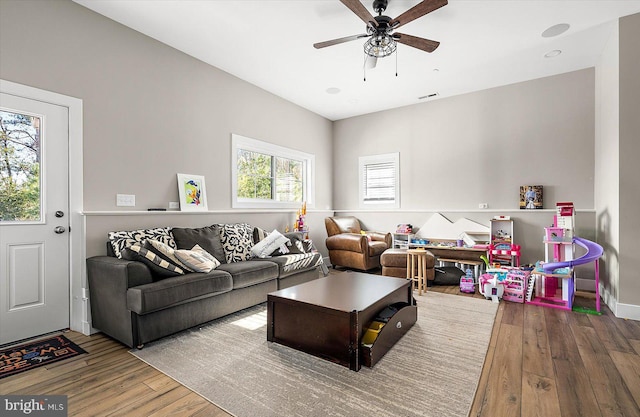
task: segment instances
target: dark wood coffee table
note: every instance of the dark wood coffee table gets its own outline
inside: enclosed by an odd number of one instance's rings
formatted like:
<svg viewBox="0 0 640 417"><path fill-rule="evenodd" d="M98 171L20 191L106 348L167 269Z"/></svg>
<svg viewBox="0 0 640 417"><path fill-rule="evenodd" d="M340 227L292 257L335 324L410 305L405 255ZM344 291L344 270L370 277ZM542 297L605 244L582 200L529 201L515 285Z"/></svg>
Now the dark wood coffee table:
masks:
<svg viewBox="0 0 640 417"><path fill-rule="evenodd" d="M373 366L410 328L417 321L417 309L412 294L411 282L405 279L354 272L349 272L336 275L332 275L268 294L267 339L348 367L357 372L362 365ZM361 339L371 321L386 307L397 302L400 309L382 329L373 346L362 347Z"/></svg>

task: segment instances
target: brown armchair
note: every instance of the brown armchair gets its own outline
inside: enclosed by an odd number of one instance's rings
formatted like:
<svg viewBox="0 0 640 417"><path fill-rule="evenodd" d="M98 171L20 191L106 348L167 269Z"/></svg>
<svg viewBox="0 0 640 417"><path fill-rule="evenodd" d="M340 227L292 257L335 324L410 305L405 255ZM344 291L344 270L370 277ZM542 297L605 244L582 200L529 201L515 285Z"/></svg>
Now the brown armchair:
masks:
<svg viewBox="0 0 640 417"><path fill-rule="evenodd" d="M380 267L380 257L382 253L392 245L392 235L388 233L366 231L364 235L362 234L361 224L357 218L348 216L350 217L329 217L325 218L325 224L327 232L326 246L328 250L330 261L334 268L337 266L342 266L366 271L372 269Z"/></svg>

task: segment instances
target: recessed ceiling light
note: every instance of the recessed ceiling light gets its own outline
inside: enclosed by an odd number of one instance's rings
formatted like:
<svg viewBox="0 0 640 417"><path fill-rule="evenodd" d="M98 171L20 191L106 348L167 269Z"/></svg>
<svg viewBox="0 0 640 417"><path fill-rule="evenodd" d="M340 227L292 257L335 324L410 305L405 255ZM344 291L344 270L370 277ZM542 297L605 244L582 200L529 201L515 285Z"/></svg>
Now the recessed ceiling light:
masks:
<svg viewBox="0 0 640 417"><path fill-rule="evenodd" d="M331 94L337 94L341 92L341 90L339 88L335 87L331 87L326 89L326 93Z"/></svg>
<svg viewBox="0 0 640 417"><path fill-rule="evenodd" d="M543 56L546 58L552 58L557 56L561 54L563 52L560 50L553 50L551 51L550 51Z"/></svg>
<svg viewBox="0 0 640 417"><path fill-rule="evenodd" d="M570 25L566 23L560 23L562 24L557 24L550 27L544 31L542 33L542 37L554 37L559 35L567 31L570 27Z"/></svg>

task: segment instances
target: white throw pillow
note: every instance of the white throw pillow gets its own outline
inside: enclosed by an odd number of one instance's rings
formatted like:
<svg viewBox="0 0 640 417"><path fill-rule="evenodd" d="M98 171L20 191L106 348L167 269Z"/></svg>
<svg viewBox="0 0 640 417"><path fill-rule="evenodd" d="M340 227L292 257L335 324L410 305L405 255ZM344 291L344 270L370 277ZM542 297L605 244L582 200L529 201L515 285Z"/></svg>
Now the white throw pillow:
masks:
<svg viewBox="0 0 640 417"><path fill-rule="evenodd" d="M273 230L272 232L259 242L251 248L251 254L256 257L261 258L265 258L270 256L275 250L288 243L290 243L289 239L276 230Z"/></svg>
<svg viewBox="0 0 640 417"><path fill-rule="evenodd" d="M174 254L180 262L194 271L207 273L219 266L220 262L212 255L207 252L198 245L196 245L190 250L175 250Z"/></svg>

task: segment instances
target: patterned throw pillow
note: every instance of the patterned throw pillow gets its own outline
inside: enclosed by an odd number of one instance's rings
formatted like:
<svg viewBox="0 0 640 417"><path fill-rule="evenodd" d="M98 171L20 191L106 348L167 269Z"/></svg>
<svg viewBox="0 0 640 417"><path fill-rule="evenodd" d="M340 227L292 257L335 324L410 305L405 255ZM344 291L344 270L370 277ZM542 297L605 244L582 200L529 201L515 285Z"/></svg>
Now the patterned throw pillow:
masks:
<svg viewBox="0 0 640 417"><path fill-rule="evenodd" d="M157 276L159 278L166 278L185 274L184 271L178 266L163 259L151 251L146 249L139 244L134 244L122 250L122 254L125 259L142 262L149 267L153 275Z"/></svg>
<svg viewBox="0 0 640 417"><path fill-rule="evenodd" d="M249 260L251 256L251 249L253 245L252 228L249 224L243 223L241 224L226 224L222 225L221 238L222 243L225 253L227 263Z"/></svg>
<svg viewBox="0 0 640 417"><path fill-rule="evenodd" d="M169 228L156 228L152 229L145 229L130 231L108 232L108 238L112 246L114 253L118 258L122 258L122 251L133 244L140 243L147 239L151 239L159 241L175 249L176 245Z"/></svg>
<svg viewBox="0 0 640 417"><path fill-rule="evenodd" d="M220 265L220 262L212 255L202 249L199 245L195 245L192 250L176 250L174 253L176 257L180 260L180 262L194 271L207 273Z"/></svg>
<svg viewBox="0 0 640 417"><path fill-rule="evenodd" d="M165 258L171 262L175 264L183 266L187 271L193 272L194 270L189 267L181 262L175 254L176 249L174 249L167 245L159 241L151 239L145 240L145 245L150 245L154 250L154 252L161 254Z"/></svg>

